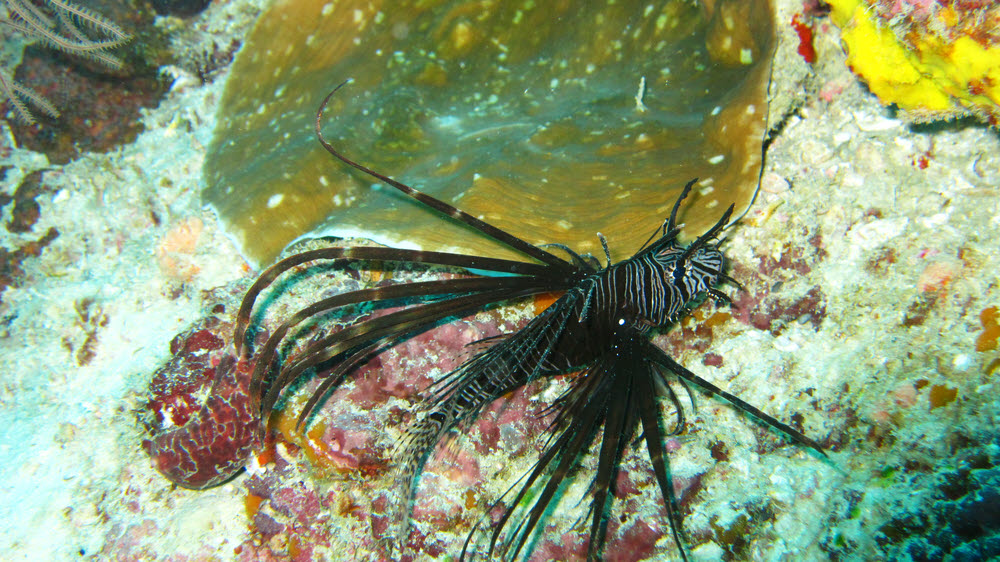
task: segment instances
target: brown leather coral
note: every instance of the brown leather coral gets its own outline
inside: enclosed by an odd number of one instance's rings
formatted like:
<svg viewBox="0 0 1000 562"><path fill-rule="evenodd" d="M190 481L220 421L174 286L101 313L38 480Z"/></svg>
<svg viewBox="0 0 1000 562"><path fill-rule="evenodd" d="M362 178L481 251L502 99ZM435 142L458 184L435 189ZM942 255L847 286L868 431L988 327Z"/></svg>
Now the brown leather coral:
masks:
<svg viewBox="0 0 1000 562"><path fill-rule="evenodd" d="M333 105L339 145L351 156L534 243L562 242L581 252L600 252L595 233L604 232L621 258L634 252L663 220L680 187L693 177L700 177L695 203L682 219L694 232L706 228L727 205L747 206L757 186L767 111L767 89L773 34L769 0L685 2L548 3L394 2L391 9L366 1L278 0L265 12L237 58L222 101L218 128L205 165L205 201L215 208L250 259L265 265L293 239L309 234L360 235L393 245L504 256L504 250L460 224L444 224L432 213L390 192L373 192L371 180L330 165L328 156L315 142L311 129L316 107L332 86L349 77L355 81Z"/></svg>

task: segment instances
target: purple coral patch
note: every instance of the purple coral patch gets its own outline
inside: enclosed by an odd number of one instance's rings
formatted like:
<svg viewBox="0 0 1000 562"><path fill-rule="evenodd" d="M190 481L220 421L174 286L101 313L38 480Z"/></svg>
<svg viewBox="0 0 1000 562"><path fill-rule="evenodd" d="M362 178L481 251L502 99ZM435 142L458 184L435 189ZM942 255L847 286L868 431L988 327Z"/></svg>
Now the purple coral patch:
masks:
<svg viewBox="0 0 1000 562"><path fill-rule="evenodd" d="M746 290L734 295L732 311L733 318L758 329L768 331L775 335L780 334L789 323L796 322L809 325L818 330L826 314L826 297L820 285L814 285L798 296L786 296L781 293L786 284L793 286L805 275L809 273L815 264L826 256L822 240L817 234L810 238L810 245L805 247L785 247L777 258L769 255L759 256L758 268L750 268L740 264L734 264L732 275L743 283ZM793 294L799 291L787 290Z"/></svg>

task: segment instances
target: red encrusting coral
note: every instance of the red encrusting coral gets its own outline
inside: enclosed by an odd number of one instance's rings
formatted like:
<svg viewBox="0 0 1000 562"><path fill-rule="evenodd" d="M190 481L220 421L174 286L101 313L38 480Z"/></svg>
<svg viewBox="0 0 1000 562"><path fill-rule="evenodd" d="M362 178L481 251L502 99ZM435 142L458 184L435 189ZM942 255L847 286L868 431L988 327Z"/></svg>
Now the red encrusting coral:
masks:
<svg viewBox="0 0 1000 562"><path fill-rule="evenodd" d="M798 54L808 63L813 65L816 61L816 53L813 41L813 30L811 25L803 22L800 18L800 14L794 14L791 24L799 37Z"/></svg>
<svg viewBox="0 0 1000 562"><path fill-rule="evenodd" d="M249 382L252 365L245 360L237 361L229 344L232 325L210 316L171 341L172 359L154 374L150 387L151 397L146 406L153 418L144 420L149 436L143 443L143 447L150 456L156 469L173 482L186 488L199 489L210 487L226 481L242 469L252 449L258 418L253 412L249 398Z"/></svg>

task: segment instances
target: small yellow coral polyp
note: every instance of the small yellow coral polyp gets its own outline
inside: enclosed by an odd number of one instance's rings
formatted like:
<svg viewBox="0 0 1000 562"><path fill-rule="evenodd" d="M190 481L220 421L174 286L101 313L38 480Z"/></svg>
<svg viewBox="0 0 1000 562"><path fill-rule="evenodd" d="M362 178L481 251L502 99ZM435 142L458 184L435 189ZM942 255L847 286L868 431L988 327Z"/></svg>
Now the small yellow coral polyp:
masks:
<svg viewBox="0 0 1000 562"><path fill-rule="evenodd" d="M918 117L947 118L971 113L982 116L1000 117L1000 46L985 47L968 36L960 36L953 40L934 35L924 25L914 22L906 35L908 42L902 42L894 31L862 0L831 0L831 19L842 30L841 39L848 56L847 61L852 70L868 84L870 90L884 103L894 103L902 109L916 112ZM952 10L946 8L933 15L946 25L958 17Z"/></svg>

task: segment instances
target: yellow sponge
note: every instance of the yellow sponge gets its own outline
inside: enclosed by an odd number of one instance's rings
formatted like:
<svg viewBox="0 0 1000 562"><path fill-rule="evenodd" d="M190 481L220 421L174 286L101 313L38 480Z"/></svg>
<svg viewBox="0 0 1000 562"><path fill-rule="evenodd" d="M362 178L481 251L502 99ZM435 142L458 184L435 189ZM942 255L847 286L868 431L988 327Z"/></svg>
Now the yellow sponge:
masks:
<svg viewBox="0 0 1000 562"><path fill-rule="evenodd" d="M883 13L875 0L830 0L832 21L841 29L841 38L851 69L867 83L870 89L882 102L895 104L919 120L957 117L971 114L988 120L995 126L1000 118L1000 46L992 35L981 30L994 29L1000 16L1000 8L992 6L959 13L954 8L936 6L907 12Z"/></svg>

